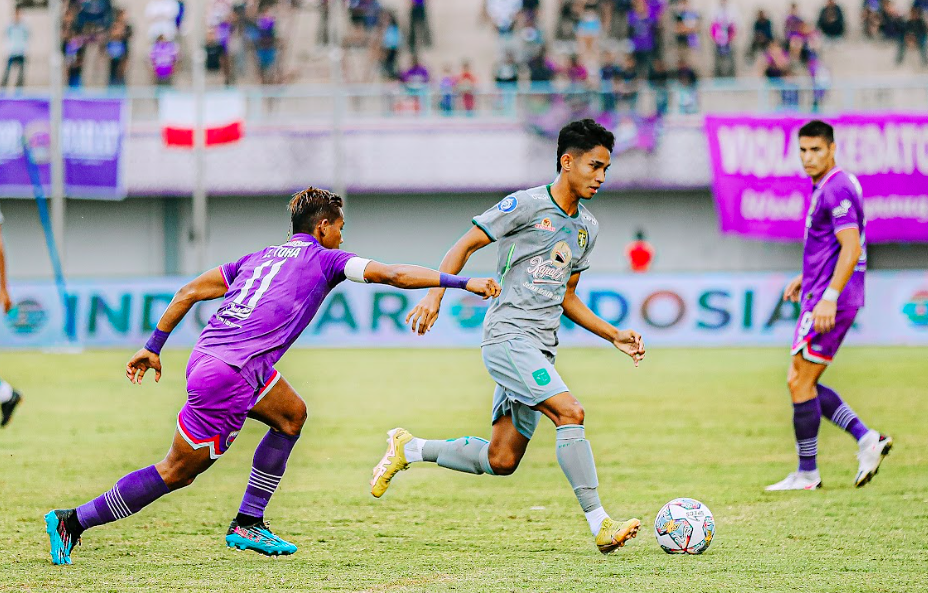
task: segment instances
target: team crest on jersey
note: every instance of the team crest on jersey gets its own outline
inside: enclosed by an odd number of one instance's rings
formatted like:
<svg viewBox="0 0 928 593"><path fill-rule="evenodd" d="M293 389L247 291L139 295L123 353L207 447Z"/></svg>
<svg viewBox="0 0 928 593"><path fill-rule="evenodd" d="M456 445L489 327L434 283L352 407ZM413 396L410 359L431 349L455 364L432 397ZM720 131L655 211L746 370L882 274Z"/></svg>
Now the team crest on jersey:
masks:
<svg viewBox="0 0 928 593"><path fill-rule="evenodd" d="M539 223L533 226L534 228L551 232L555 232L556 230L551 221L551 219L546 217Z"/></svg>
<svg viewBox="0 0 928 593"><path fill-rule="evenodd" d="M509 196L504 199L498 204L498 208L501 212L508 213L514 210L517 206L518 202L515 196Z"/></svg>
<svg viewBox="0 0 928 593"><path fill-rule="evenodd" d="M586 247L588 239L588 232L584 229L580 229L577 235L577 239L578 245L580 249L584 249Z"/></svg>
<svg viewBox="0 0 928 593"><path fill-rule="evenodd" d="M239 434L239 431L234 431L228 434L225 444L225 448L228 449L232 444Z"/></svg>

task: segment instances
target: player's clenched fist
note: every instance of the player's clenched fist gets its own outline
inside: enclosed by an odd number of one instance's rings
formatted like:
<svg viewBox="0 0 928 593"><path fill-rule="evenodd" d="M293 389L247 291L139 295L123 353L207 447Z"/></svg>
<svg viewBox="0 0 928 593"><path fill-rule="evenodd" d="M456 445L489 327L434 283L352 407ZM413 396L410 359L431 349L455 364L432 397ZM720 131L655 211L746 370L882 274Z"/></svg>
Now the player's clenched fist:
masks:
<svg viewBox="0 0 928 593"><path fill-rule="evenodd" d="M481 296L485 299L498 297L502 289L495 279L491 278L471 278L467 283L466 290L477 295Z"/></svg>

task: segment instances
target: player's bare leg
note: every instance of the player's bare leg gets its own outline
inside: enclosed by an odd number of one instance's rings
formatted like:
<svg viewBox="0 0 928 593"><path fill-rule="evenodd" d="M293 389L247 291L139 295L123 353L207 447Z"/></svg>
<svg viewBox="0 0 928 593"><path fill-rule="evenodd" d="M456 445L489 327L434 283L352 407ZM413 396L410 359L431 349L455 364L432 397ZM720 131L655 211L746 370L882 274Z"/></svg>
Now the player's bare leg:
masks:
<svg viewBox="0 0 928 593"><path fill-rule="evenodd" d="M71 564L70 553L86 529L125 518L136 513L165 494L191 484L197 476L208 469L215 461L207 448L194 449L176 430L170 450L164 459L156 464L133 472L120 479L112 489L75 509L62 509L50 511L45 517L46 529L50 539L52 562L56 564Z"/></svg>
<svg viewBox="0 0 928 593"><path fill-rule="evenodd" d="M269 555L284 555L296 552L297 547L271 532L264 520L264 511L285 472L287 461L299 437L307 416L307 409L305 403L288 382L281 377L270 390L249 412L248 416L271 427L256 449L251 472L239 512L227 531L226 542L228 546L244 550L248 549Z"/></svg>
<svg viewBox="0 0 928 593"><path fill-rule="evenodd" d="M374 468L371 483L372 495L379 498L384 494L394 476L416 462L433 462L445 468L472 474L509 475L515 471L525 453L530 440L518 432L509 416L502 416L493 424L491 440L469 436L451 440L429 440L416 438L403 428L396 428L388 432L388 448L380 462Z"/></svg>
<svg viewBox="0 0 928 593"><path fill-rule="evenodd" d="M611 519L603 508L598 495L598 479L591 447L585 436L585 430L583 424L585 414L581 403L568 392L563 392L548 399L534 408L550 419L556 425L556 453L559 464L574 491L587 519L596 544L600 551L605 554L612 552L621 547L630 539L636 537L641 521L633 518L622 522Z"/></svg>

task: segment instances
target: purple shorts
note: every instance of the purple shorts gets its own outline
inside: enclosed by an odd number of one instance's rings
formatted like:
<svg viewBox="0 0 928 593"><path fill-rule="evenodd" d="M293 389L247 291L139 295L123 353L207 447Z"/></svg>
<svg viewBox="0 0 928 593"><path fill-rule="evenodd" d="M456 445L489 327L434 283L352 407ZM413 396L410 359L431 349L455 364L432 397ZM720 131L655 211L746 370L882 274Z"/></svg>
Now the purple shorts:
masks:
<svg viewBox="0 0 928 593"><path fill-rule="evenodd" d="M250 385L236 368L204 352L194 351L189 360L186 372L188 399L178 415L177 427L183 438L195 449L208 447L211 459L217 459L230 447L244 424L248 413L274 386L282 376L274 369L261 388L256 389Z"/></svg>
<svg viewBox="0 0 928 593"><path fill-rule="evenodd" d="M854 322L858 309L854 308L837 311L834 328L829 332L822 334L815 331L812 316L812 306L805 306L802 311L795 331L791 353L795 355L801 352L804 359L810 362L827 365L831 363L840 346Z"/></svg>

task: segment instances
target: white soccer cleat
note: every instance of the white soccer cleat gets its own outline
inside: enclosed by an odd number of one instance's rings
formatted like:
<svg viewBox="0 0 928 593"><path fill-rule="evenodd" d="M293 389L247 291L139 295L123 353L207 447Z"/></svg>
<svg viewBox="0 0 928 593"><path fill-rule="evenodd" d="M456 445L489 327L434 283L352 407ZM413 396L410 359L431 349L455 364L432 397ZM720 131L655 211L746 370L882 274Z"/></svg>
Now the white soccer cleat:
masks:
<svg viewBox="0 0 928 593"><path fill-rule="evenodd" d="M876 431L871 429L861 438L857 455L859 466L855 479L855 486L859 488L867 484L878 473L879 467L883 459L889 452L893 445L893 439Z"/></svg>
<svg viewBox="0 0 928 593"><path fill-rule="evenodd" d="M812 490L814 490L822 487L822 482L817 471L813 472L794 472L789 474L785 479L781 481L766 487L766 491Z"/></svg>

